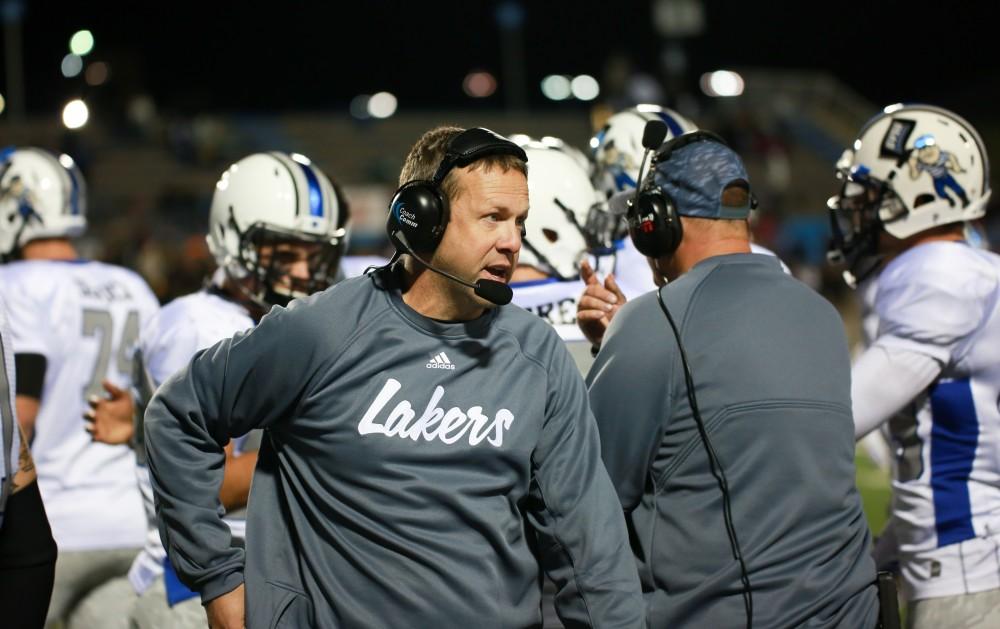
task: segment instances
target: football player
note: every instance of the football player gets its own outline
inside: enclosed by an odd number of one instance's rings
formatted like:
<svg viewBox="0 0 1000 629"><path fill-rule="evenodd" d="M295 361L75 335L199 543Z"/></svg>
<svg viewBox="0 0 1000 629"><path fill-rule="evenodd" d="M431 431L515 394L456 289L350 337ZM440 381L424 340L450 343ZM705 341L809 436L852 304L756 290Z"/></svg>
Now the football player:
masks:
<svg viewBox="0 0 1000 629"><path fill-rule="evenodd" d="M856 361L852 371L852 396L857 438L887 423L894 451L892 516L886 538L895 540L912 627L989 626L1000 603L1000 467L995 452L1000 430L1000 309L1000 256L969 245L964 238L966 222L983 217L990 196L988 155L977 131L953 112L926 105L892 105L867 123L837 166L843 189L833 201L835 247L844 253L850 279L858 283L878 272L873 307L878 322L874 342Z"/></svg>
<svg viewBox="0 0 1000 629"><path fill-rule="evenodd" d="M80 258L72 239L82 234L86 226L86 188L82 174L68 155L57 156L39 148L6 149L0 156L0 254L6 262L0 269L0 292L7 306L17 374L16 413L31 446L37 470L37 481L59 551L48 621L67 620L96 586L125 572L142 544L145 528L141 498L134 480L135 456L129 447L94 443L84 430L83 416L88 398L101 395L104 380L123 388L131 385L132 353L140 329L158 310L158 302L146 283L131 270Z"/></svg>
<svg viewBox="0 0 1000 629"><path fill-rule="evenodd" d="M271 152L251 154L231 166L217 183L211 205L207 241L219 268L207 288L172 301L141 331L138 358L144 370L145 391L139 391L139 408L143 408L154 388L188 363L198 351L251 327L275 305L286 306L292 298L303 297L334 284L347 240L348 205L337 187L303 155ZM131 613L132 626L144 629L204 627L206 617L197 595L181 585L167 563L159 534L141 436L141 412L137 417L133 437L130 396L124 395L120 400L97 403L91 414L95 438L119 440L131 437L140 459L139 479L149 522L146 544L127 575L139 599ZM244 537L245 521L241 515L247 501L259 435L232 441L227 450L225 477L220 493L234 537Z"/></svg>
<svg viewBox="0 0 1000 629"><path fill-rule="evenodd" d="M51 596L57 552L38 489L36 471L27 444L15 417L15 380L14 357L8 342L10 337L6 321L5 306L0 302L0 604L5 622L15 627L37 627L43 625Z"/></svg>

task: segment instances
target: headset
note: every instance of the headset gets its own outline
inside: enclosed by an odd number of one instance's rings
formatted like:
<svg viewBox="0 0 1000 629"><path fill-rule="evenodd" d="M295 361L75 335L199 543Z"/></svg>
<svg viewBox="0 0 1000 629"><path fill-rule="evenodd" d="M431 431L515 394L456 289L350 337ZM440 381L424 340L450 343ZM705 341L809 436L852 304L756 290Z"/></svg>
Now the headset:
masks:
<svg viewBox="0 0 1000 629"><path fill-rule="evenodd" d="M643 144L646 149L635 194L629 202L626 217L629 234L637 250L644 255L655 258L673 254L682 241L683 229L675 200L654 183L655 164L667 161L675 151L696 142L709 141L728 146L722 138L710 131L696 130L676 136L658 148L650 164L650 172L643 178L643 170L650 152L656 148L655 142L657 138L662 142L663 135L652 129L661 129L665 134L666 126L650 126L659 121L647 122L643 137ZM647 138L647 133L655 134ZM752 201L752 208L757 205Z"/></svg>
<svg viewBox="0 0 1000 629"><path fill-rule="evenodd" d="M388 237L397 250L385 268L395 263L401 253L408 253L427 268L459 284L474 289L475 294L497 305L507 305L512 299L512 291L506 283L483 279L470 283L433 266L415 252L433 252L440 242L450 218L450 209L447 196L439 186L452 169L466 166L484 157L494 155L512 155L527 163L527 155L521 147L496 133L484 128L471 128L460 133L449 141L444 156L431 180L413 180L405 183L393 194L386 226Z"/></svg>
<svg viewBox="0 0 1000 629"><path fill-rule="evenodd" d="M522 148L509 140L485 128L471 128L456 135L448 144L444 157L430 180L413 180L405 183L393 194L387 225L387 232L390 240L397 249L411 254L413 249L421 252L433 252L441 240L450 217L450 210L447 196L441 189L441 184L452 169L466 166L484 157L494 155L511 155L527 162L527 155ZM405 244L399 241L399 234L404 236Z"/></svg>
<svg viewBox="0 0 1000 629"><path fill-rule="evenodd" d="M661 120L648 121L643 134L643 145L646 150L641 167L635 195L628 201L627 220L629 233L637 250L644 255L654 258L673 254L682 241L683 231L676 201L656 185L653 170L644 180L643 170L651 153L656 151L652 164L666 161L674 151L698 141L710 141L727 145L719 136L708 131L698 130L677 136L657 149L668 131ZM734 559L739 562L747 629L751 629L753 612L752 591L746 566L733 522L729 489L725 473L707 433L698 407L692 373L681 338L679 330L664 301L662 287L657 290L658 303L668 322L677 344L683 369L688 402L709 462L710 470L722 493L724 522ZM751 207L755 207L755 202L751 200Z"/></svg>

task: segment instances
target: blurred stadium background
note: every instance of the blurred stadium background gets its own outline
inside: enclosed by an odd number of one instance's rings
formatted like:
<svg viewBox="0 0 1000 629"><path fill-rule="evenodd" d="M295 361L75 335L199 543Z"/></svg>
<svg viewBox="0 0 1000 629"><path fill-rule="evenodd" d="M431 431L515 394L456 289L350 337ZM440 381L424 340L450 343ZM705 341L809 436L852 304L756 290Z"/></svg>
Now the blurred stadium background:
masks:
<svg viewBox="0 0 1000 629"><path fill-rule="evenodd" d="M384 252L383 215L405 153L422 131L441 122L486 126L500 132L558 136L583 150L601 122L618 109L644 102L668 105L727 138L746 160L761 207L756 237L785 260L797 276L824 293L844 312L850 337L856 338L856 304L835 270L824 265L828 232L825 200L837 191L832 165L864 121L884 105L899 101L929 102L956 110L981 131L988 147L1000 147L1000 120L994 111L1000 87L993 77L998 55L991 39L996 7L978 3L947 11L938 3L891 2L859 4L685 0L597 2L538 1L309 3L299 2L138 3L0 0L4 59L0 72L0 145L37 145L71 154L88 177L91 228L83 246L88 256L137 268L163 301L198 288L212 263L202 239L214 182L229 163L252 151L274 149L306 154L342 185L352 204L354 227L350 254ZM859 459L859 482L875 532L882 527L888 494L885 474ZM982 228L993 243L1000 242L996 211Z"/></svg>

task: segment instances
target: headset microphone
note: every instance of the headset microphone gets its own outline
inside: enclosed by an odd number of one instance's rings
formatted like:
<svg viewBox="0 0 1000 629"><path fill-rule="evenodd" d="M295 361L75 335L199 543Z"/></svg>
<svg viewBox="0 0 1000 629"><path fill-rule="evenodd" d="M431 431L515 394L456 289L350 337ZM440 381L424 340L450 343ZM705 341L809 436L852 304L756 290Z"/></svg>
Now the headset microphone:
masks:
<svg viewBox="0 0 1000 629"><path fill-rule="evenodd" d="M633 206L637 203L639 194L644 180L644 173L650 154L662 145L668 131L666 124L659 120L650 120L645 125L642 138L642 144L645 150L636 182L635 193L632 202Z"/></svg>
<svg viewBox="0 0 1000 629"><path fill-rule="evenodd" d="M391 234L391 238L395 243L400 245L419 262L429 269L451 280L474 290L476 295L490 302L500 306L509 304L513 295L511 288L506 283L485 279L478 279L474 284L463 280L455 276L433 266L415 253L402 231L396 231Z"/></svg>

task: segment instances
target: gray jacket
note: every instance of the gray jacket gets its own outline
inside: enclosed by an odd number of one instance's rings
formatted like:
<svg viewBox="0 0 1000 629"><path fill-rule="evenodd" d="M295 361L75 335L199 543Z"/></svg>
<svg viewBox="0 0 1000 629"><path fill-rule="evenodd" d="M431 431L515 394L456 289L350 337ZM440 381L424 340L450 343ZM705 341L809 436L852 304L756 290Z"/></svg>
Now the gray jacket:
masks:
<svg viewBox="0 0 1000 629"><path fill-rule="evenodd" d="M286 309L275 308L256 328L199 353L189 367L164 383L146 413L145 439L164 543L179 575L207 601L246 581L247 627L523 627L540 625L541 564L558 586L557 608L569 626L634 627L642 624L641 595L622 514L599 456L599 441L582 380L556 334L540 319L516 307L500 307L469 323L444 323L425 318L405 305L390 273L354 278ZM226 440L259 427L266 429L249 501L246 552L232 545L217 499Z"/></svg>
<svg viewBox="0 0 1000 629"><path fill-rule="evenodd" d="M735 528L752 584L755 626L872 628L878 616L874 565L868 554L870 536L855 486L853 426L850 401L850 366L844 328L836 311L811 289L783 273L775 257L750 254L710 257L662 290L667 306L679 328L692 371L700 414L728 478ZM653 291L625 305L614 319L588 379L591 401L601 434L602 455L626 513L651 627L742 627L745 622L739 566L733 558L723 520L721 492L713 476L689 406L677 344Z"/></svg>

